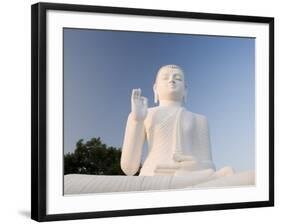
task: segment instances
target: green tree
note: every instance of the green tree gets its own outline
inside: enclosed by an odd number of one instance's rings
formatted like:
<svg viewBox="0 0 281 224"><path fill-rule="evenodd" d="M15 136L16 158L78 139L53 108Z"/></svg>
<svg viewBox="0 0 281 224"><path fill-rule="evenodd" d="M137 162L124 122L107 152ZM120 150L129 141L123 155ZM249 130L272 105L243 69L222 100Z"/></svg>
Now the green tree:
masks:
<svg viewBox="0 0 281 224"><path fill-rule="evenodd" d="M64 174L84 174L105 175L124 175L123 171L122 171L120 166L121 150L120 148L109 147L105 144L103 144L100 138L93 138L85 143L83 139L80 139L76 144L76 150L72 153L67 153L64 157Z"/></svg>

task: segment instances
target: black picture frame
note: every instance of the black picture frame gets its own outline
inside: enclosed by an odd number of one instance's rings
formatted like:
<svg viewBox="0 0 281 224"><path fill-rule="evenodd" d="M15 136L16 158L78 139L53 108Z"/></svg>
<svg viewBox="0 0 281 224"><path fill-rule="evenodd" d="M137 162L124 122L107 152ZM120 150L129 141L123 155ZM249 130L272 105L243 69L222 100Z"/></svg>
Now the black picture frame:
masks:
<svg viewBox="0 0 281 224"><path fill-rule="evenodd" d="M274 18L268 17L263 17L219 14L171 11L130 8L108 7L84 5L45 3L32 4L31 17L31 39L32 43L31 48L31 74L32 78L31 89L32 96L31 115L32 138L31 171L32 180L31 181L31 218L37 221L47 221L79 219L109 217L141 215L186 212L214 210L261 207L274 206ZM105 211L61 214L46 214L46 191L46 178L47 174L46 165L46 151L47 137L46 139L47 119L46 86L46 72L47 68L46 61L46 40L47 36L46 29L46 14L48 10L57 10L81 12L96 12L116 14L162 17L186 18L210 20L261 23L269 25L269 109L269 200L237 203L213 204L204 205L150 208L146 208L123 210Z"/></svg>

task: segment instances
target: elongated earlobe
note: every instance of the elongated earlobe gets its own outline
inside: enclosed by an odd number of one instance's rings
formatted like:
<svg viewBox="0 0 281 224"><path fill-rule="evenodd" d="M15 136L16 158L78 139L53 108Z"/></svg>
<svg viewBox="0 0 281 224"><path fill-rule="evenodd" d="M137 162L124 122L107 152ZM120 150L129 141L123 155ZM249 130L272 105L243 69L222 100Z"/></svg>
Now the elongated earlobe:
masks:
<svg viewBox="0 0 281 224"><path fill-rule="evenodd" d="M156 90L154 90L154 103L157 104L158 102L158 95Z"/></svg>
<svg viewBox="0 0 281 224"><path fill-rule="evenodd" d="M155 83L153 87L154 97L154 103L157 104L159 99L158 100L158 96L156 88L156 84Z"/></svg>

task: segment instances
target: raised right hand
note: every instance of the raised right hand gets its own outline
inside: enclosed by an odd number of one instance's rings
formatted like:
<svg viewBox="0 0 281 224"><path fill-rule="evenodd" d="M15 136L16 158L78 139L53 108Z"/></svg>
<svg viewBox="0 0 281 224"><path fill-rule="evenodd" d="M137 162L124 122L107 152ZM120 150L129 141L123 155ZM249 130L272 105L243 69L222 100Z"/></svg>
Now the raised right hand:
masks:
<svg viewBox="0 0 281 224"><path fill-rule="evenodd" d="M144 121L147 115L147 110L148 106L147 105L147 101L148 101L146 97L141 96L141 89L134 89L132 90L131 101L131 113L134 119L138 121Z"/></svg>

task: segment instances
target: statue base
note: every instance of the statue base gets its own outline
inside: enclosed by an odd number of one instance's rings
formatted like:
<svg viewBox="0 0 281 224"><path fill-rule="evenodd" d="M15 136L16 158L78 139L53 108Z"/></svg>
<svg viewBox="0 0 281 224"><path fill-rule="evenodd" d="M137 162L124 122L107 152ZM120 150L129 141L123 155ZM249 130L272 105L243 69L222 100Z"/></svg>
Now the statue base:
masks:
<svg viewBox="0 0 281 224"><path fill-rule="evenodd" d="M230 175L230 173L226 174L215 172L210 169L206 170L190 172L189 175L169 176L165 176L161 175L157 176L115 176L93 175L71 174L64 176L64 194L83 194L94 193L117 192L142 191L161 190L180 189L216 188L246 186L255 185L255 172L251 171L241 172ZM223 172L229 171L227 167Z"/></svg>

